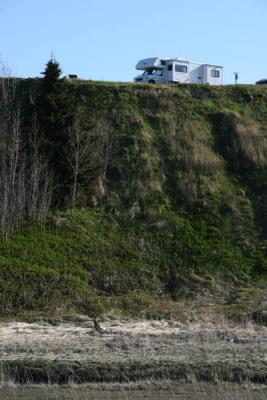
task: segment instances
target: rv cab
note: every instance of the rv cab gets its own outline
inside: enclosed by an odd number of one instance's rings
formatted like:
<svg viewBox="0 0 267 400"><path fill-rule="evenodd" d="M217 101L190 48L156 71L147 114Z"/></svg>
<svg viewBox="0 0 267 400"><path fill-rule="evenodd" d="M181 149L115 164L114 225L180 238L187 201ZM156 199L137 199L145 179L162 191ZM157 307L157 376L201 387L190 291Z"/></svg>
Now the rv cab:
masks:
<svg viewBox="0 0 267 400"><path fill-rule="evenodd" d="M142 74L135 78L136 83L137 82L156 83L164 83L163 72L163 70L159 69L146 69Z"/></svg>

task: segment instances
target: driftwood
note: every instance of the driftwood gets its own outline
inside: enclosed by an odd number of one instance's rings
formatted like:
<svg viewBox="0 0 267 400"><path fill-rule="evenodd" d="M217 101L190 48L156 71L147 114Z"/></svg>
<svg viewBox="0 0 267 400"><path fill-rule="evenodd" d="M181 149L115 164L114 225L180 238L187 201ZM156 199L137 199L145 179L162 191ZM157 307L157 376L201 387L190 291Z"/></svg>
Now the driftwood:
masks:
<svg viewBox="0 0 267 400"><path fill-rule="evenodd" d="M108 334L108 331L102 328L101 327L99 323L96 319L93 319L94 329L95 327L96 332L97 332L101 334Z"/></svg>

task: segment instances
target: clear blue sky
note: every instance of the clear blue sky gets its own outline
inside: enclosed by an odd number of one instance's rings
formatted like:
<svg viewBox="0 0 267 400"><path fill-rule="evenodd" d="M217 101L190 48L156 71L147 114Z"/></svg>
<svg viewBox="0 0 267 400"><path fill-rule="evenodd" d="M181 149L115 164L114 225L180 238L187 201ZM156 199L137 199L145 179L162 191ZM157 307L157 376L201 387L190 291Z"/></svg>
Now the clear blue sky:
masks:
<svg viewBox="0 0 267 400"><path fill-rule="evenodd" d="M121 81L131 81L136 74L134 67L139 59L156 56L183 57L190 60L225 65L225 83L233 83L233 72L239 71L241 83L249 83L261 78L267 78L267 0L101 0L0 0L0 53L12 70L13 75L24 77L39 76L52 52L59 62L65 74L74 73L86 79Z"/></svg>

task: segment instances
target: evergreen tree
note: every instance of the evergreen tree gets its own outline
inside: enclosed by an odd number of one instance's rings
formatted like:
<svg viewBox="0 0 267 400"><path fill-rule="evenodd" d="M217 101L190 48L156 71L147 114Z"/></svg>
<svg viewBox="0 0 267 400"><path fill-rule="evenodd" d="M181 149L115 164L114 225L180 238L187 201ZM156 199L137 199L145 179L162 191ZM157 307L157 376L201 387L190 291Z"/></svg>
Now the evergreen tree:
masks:
<svg viewBox="0 0 267 400"><path fill-rule="evenodd" d="M70 105L69 97L67 91L67 85L64 79L60 79L62 71L58 62L52 57L47 63L45 69L42 73L44 76L41 82L41 88L39 102L39 113L45 138L47 140L53 145L61 143L64 140L66 129L69 123L72 112L72 108Z"/></svg>
<svg viewBox="0 0 267 400"><path fill-rule="evenodd" d="M65 79L60 78L62 71L58 62L52 57L47 63L45 69L42 73L41 85L39 98L37 103L38 117L43 135L43 148L56 174L59 178L60 184L59 190L61 191L64 184L66 172L62 160L62 146L64 146L67 140L67 129L73 117L73 110L68 93L68 85Z"/></svg>
<svg viewBox="0 0 267 400"><path fill-rule="evenodd" d="M52 58L47 62L45 70L42 72L40 73L44 75L44 84L52 88L54 85L59 83L60 76L62 73L62 71L58 62L53 58Z"/></svg>

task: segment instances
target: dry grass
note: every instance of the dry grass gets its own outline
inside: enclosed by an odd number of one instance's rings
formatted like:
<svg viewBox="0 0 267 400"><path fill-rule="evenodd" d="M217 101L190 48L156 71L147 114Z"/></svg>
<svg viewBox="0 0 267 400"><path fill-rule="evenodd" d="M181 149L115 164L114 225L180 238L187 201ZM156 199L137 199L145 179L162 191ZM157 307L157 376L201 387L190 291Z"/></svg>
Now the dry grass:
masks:
<svg viewBox="0 0 267 400"><path fill-rule="evenodd" d="M85 385L53 386L12 386L0 389L1 400L13 400L17 399L26 400L116 400L137 400L141 399L154 400L213 400L266 400L266 390L262 387L258 387L246 385L243 387L239 387L224 385L186 385L188 384L176 385L167 381L160 384L151 382L139 382L131 385L127 384L105 385Z"/></svg>
<svg viewBox="0 0 267 400"><path fill-rule="evenodd" d="M87 318L79 316L71 316L58 319L48 319L30 324L21 322L1 323L0 328L1 341L0 348L2 371L2 382L0 386L0 400L14 400L19 398L23 400L106 400L110 399L125 400L147 399L152 400L174 399L181 400L266 400L267 387L248 381L259 373L266 377L267 345L267 328L250 323L244 324L234 324L225 320L202 320L197 323L184 323L173 320L150 321L146 320L105 320L101 325L109 333L101 336L94 330L92 322ZM15 363L20 361L29 366L35 362L39 369L45 369L51 380L50 384L22 385L16 383L16 376L4 374L3 366L7 361ZM73 373L75 366L80 366L81 370L91 365L95 369L106 364L108 370L107 381L103 381L100 374L96 380L81 385ZM59 363L61 369L67 369L71 371L65 385L53 385L53 367ZM241 377L244 373L244 381L237 385L231 381L231 373L226 376L230 369L238 369ZM124 371L125 382L110 377L117 367ZM181 367L185 370L180 376L176 373ZM131 368L139 368L136 375ZM18 375L20 364L18 362L16 372ZM165 368L169 365L175 368ZM224 375L225 382L220 374Z"/></svg>
<svg viewBox="0 0 267 400"><path fill-rule="evenodd" d="M264 166L266 162L267 152L267 137L260 129L255 122L249 121L238 121L236 125L236 136L233 144L234 150L241 158L240 163L249 164L249 165L253 164L259 166Z"/></svg>
<svg viewBox="0 0 267 400"><path fill-rule="evenodd" d="M31 382L41 383L98 382L116 382L168 380L175 382L189 382L194 383L207 381L216 384L222 381L237 382L267 382L266 362L267 358L267 328L254 325L218 325L204 322L197 324L185 324L173 321L127 321L107 320L101 325L108 334L99 335L94 329L91 321L86 318L69 319L46 321L32 324L22 323L5 323L0 326L1 343L0 344L2 383L15 381L24 383Z"/></svg>
<svg viewBox="0 0 267 400"><path fill-rule="evenodd" d="M174 170L170 172L174 174L176 183L176 189L186 203L191 203L204 197L208 193L214 192L218 186L218 173L222 168L223 164L222 160L214 150L212 141L207 132L206 128L198 126L197 122L188 122L179 127L174 119L170 119L164 128L162 134L162 138L170 155L169 159L173 164Z"/></svg>

